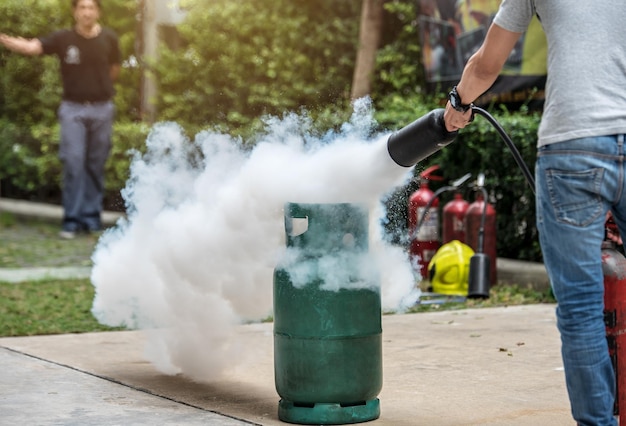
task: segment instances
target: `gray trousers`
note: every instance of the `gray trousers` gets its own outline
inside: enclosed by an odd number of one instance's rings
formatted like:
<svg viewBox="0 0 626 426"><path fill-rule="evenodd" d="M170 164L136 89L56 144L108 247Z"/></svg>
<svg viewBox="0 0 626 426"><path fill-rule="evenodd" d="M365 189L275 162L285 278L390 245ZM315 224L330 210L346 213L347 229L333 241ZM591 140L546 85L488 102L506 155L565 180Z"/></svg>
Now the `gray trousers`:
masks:
<svg viewBox="0 0 626 426"><path fill-rule="evenodd" d="M112 127L115 114L115 108L112 101L93 103L77 103L63 100L58 110L58 114L61 130L59 157L63 165L62 194L62 203L64 211L63 224L63 229L67 231L94 231L101 229L101 216L104 188L104 168L111 150Z"/></svg>

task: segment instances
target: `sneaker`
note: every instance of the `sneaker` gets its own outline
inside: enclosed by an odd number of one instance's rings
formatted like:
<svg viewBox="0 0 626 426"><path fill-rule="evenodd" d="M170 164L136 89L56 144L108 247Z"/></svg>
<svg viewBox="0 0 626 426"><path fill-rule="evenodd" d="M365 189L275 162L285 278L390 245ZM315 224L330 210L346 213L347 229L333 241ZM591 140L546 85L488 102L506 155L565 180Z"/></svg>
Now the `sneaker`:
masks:
<svg viewBox="0 0 626 426"><path fill-rule="evenodd" d="M76 232L73 231L61 230L58 235L62 239L70 240L75 238L76 236Z"/></svg>

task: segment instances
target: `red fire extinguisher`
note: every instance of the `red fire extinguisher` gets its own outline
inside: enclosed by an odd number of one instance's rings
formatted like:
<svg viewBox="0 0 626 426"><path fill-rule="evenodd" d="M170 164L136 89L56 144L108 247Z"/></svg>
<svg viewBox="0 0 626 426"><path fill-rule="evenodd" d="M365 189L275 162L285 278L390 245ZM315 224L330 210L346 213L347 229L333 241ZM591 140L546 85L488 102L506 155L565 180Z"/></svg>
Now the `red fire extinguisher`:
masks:
<svg viewBox="0 0 626 426"><path fill-rule="evenodd" d="M454 193L454 198L445 205L443 209L442 240L442 245L454 240L457 240L466 244L465 219L464 221L466 213L469 206L469 202L463 199L462 193L458 191Z"/></svg>
<svg viewBox="0 0 626 426"><path fill-rule="evenodd" d="M604 279L604 315L606 327L606 333L609 351L614 367L616 379L616 397L613 414L618 415L622 412L626 412L626 259L616 248L615 242L608 238L603 242L601 254ZM610 216L606 223L607 234L619 235L618 229ZM626 422L622 422L622 415L619 424L626 424Z"/></svg>
<svg viewBox="0 0 626 426"><path fill-rule="evenodd" d="M412 264L421 277L425 277L427 273L429 263L440 245L438 237L439 230L438 211L438 199L432 200L434 193L428 186L428 180L441 180L444 178L431 174L440 168L437 164L426 169L420 173L420 188L409 197L408 208L408 222L410 240L409 255ZM422 217L424 218L419 229L416 228Z"/></svg>
<svg viewBox="0 0 626 426"><path fill-rule="evenodd" d="M485 253L490 260L489 273L489 283L492 285L497 283L496 250L496 210L489 202L485 203L485 196L483 192L484 184L484 176L479 176L477 182L478 188L475 201L470 204L467 209L465 215L465 220L466 244L477 252Z"/></svg>

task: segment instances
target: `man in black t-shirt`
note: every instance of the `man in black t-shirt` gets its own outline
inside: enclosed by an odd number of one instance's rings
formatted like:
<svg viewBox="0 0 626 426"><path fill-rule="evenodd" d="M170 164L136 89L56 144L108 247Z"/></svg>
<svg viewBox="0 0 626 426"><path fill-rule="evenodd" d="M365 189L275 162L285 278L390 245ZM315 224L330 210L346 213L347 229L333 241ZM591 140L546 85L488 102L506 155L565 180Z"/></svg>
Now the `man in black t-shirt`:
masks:
<svg viewBox="0 0 626 426"><path fill-rule="evenodd" d="M118 37L111 29L102 27L99 23L100 13L100 0L72 0L73 15L76 22L74 28L60 30L41 38L27 39L0 34L0 44L15 52L31 56L47 54L59 57L63 89L63 98L58 110L58 116L61 128L59 156L63 164L63 202L64 213L62 229L59 235L63 238L74 238L78 232L100 231L104 186L104 168L111 149L112 128L115 111L113 100L115 92L113 84L120 71L121 56Z"/></svg>

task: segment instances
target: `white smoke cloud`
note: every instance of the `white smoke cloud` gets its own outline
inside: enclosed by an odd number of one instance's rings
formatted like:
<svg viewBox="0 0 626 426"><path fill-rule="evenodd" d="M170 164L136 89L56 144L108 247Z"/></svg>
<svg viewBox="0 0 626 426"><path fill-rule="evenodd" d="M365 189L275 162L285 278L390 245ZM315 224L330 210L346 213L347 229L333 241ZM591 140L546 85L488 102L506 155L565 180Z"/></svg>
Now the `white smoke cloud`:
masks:
<svg viewBox="0 0 626 426"><path fill-rule="evenodd" d="M91 277L97 293L91 310L100 322L113 326L124 325L150 331L145 355L161 371L168 374L182 373L198 381L210 380L236 365L241 356L233 329L239 323L263 319L272 314L273 270L286 254L283 205L287 202L310 203L361 203L369 209L369 253L379 278L383 309L401 310L413 305L419 296L407 255L402 249L384 243L380 224L385 212L380 201L384 195L410 177L408 170L395 164L389 156L386 146L387 135L368 136L374 124L370 104L363 100L356 103L354 115L340 132L320 138L313 136L310 120L306 116L292 114L280 119L268 119L266 130L252 150L245 150L241 143L227 135L210 132L199 133L193 142L186 139L181 128L174 123L162 123L154 126L147 140L147 154L136 155L131 165L131 176L123 193L128 205L127 218L102 236L93 255L94 266ZM341 287L342 275L326 283L330 291Z"/></svg>

